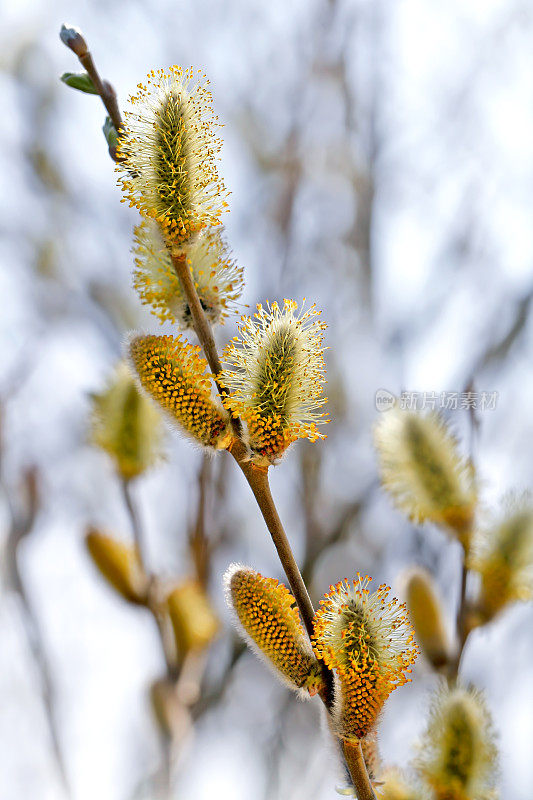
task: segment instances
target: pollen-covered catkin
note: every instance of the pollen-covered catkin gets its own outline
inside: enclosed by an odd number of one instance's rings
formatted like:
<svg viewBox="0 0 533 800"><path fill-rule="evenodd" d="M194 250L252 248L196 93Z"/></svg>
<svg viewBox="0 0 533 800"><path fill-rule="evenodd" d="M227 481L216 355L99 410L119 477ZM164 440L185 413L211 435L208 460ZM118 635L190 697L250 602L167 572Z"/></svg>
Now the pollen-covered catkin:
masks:
<svg viewBox="0 0 533 800"><path fill-rule="evenodd" d="M435 695L431 706L428 726L420 744L419 755L415 763L421 778L433 793L436 800L494 800L493 789L498 770L497 755L491 717L482 696L478 691L458 686L450 689L446 686L441 688Z"/></svg>
<svg viewBox="0 0 533 800"><path fill-rule="evenodd" d="M315 616L313 644L316 655L337 673L339 679L336 694L334 720L338 736L348 741L360 740L372 732L384 702L392 691L410 680L407 675L418 654L418 650L405 606L395 598L388 599L390 588L383 584L371 595L368 588L371 578L358 576L356 580L341 582L334 586L321 602Z"/></svg>
<svg viewBox="0 0 533 800"><path fill-rule="evenodd" d="M427 571L420 568L415 568L407 575L406 601L417 640L425 657L437 669L443 667L447 662L449 654L449 647L442 607L433 578Z"/></svg>
<svg viewBox="0 0 533 800"><path fill-rule="evenodd" d="M161 323L168 321L178 324L181 329L193 328L193 321L190 309L179 280L174 270L170 253L166 245L158 224L150 219L145 219L136 227L134 250L136 267L133 282L142 302L150 306L152 313L158 317ZM242 292L243 284L242 270L232 258L223 235L222 226L204 230L182 247L182 255L186 260L205 315L211 324L223 323L228 313Z"/></svg>
<svg viewBox="0 0 533 800"><path fill-rule="evenodd" d="M322 688L323 683L320 668L312 652L295 605L294 597L287 588L274 579L264 577L251 568L238 565L233 565L228 568L224 579L228 604L235 614L238 626L248 642L259 656L265 658L283 681L292 689L302 689L313 695Z"/></svg>
<svg viewBox="0 0 533 800"><path fill-rule="evenodd" d="M499 522L480 534L469 566L481 575L481 589L478 610L484 620L490 620L503 609L514 602L528 600L533 597L533 505L529 501L520 503Z"/></svg>
<svg viewBox="0 0 533 800"><path fill-rule="evenodd" d="M125 198L144 215L157 221L168 244L180 253L182 245L204 228L219 224L222 212L227 208L226 191L217 171L218 154L221 148L221 140L215 135L219 124L212 108L212 98L205 76L190 69L184 70L176 65L167 70L150 71L145 83L138 84L138 93L130 98L130 108L123 113L125 121L117 146L118 170L121 174L120 180Z"/></svg>
<svg viewBox="0 0 533 800"><path fill-rule="evenodd" d="M149 400L140 392L130 371L125 364L121 362L103 393L93 395L93 404L91 424L91 439L94 444L106 451L113 460L120 475L127 480L134 478L142 473L156 462L160 456L160 448L162 437L162 424L161 415Z"/></svg>
<svg viewBox="0 0 533 800"><path fill-rule="evenodd" d="M391 495L397 506L416 522L431 521L450 529L467 550L470 542L472 525L477 499L473 468L470 463L461 458L455 439L439 416L435 413L425 414L393 408L382 415L375 429L375 441L380 464L383 485Z"/></svg>
<svg viewBox="0 0 533 800"><path fill-rule="evenodd" d="M326 422L325 415L320 410L327 400L323 395L324 376L323 339L324 324L317 319L319 313L314 306L296 315L297 305L294 301L285 299L282 309L275 302L266 309L259 305L253 317L243 317L238 336L227 347L224 354L226 365L220 380L228 390L228 395L224 400L225 407L246 422L253 462L265 467L275 462L292 442L299 438L307 438L313 441L324 436L318 429L318 424Z"/></svg>
<svg viewBox="0 0 533 800"><path fill-rule="evenodd" d="M147 335L134 337L130 343L130 357L142 386L180 426L187 433L196 441L207 447L218 449L225 449L231 441L228 415L212 398L210 378L206 373L207 362L199 356L200 348L183 341L180 337Z"/></svg>

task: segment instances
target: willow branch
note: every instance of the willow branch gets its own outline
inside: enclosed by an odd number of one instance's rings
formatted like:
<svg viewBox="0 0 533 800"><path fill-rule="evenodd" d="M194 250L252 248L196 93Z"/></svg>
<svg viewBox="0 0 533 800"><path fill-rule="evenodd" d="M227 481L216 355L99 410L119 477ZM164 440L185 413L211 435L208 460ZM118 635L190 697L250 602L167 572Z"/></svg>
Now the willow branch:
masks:
<svg viewBox="0 0 533 800"><path fill-rule="evenodd" d="M281 563L301 614L304 624L309 635L313 633L313 624L314 610L306 587L293 554L270 491L267 472L250 462L247 448L240 437L241 427L240 421L232 419L233 428L237 435L231 447L231 453L245 477L253 493L277 551ZM171 256L173 265L187 300L198 339L204 351L220 394L224 396L225 390L217 379L222 368L211 328L203 311L191 274L184 257ZM364 761L358 745L360 758L352 757L351 762L346 761L359 800L376 800ZM331 672L323 663L322 670L325 679L326 689L321 695L321 699L330 711L333 700L333 677Z"/></svg>
<svg viewBox="0 0 533 800"><path fill-rule="evenodd" d="M314 611L308 592L293 554L270 491L267 473L250 462L247 448L241 438L242 426L239 418L231 416L231 424L236 437L231 448L231 453L244 475L255 497L271 536L308 633L312 635ZM172 264L187 299L197 337L206 357L221 398L228 392L218 378L222 369L212 330L201 304L184 254L177 255L171 254ZM122 123L113 87L100 79L91 55L82 36L75 29L62 31L61 38L76 54L91 78L118 132ZM360 758L352 759L352 763L347 763L359 800L376 800L374 795L363 758L359 747ZM331 709L333 699L332 695L333 675L326 666L322 665L327 690L320 695L327 708ZM138 522L131 510L131 495L125 492L133 530Z"/></svg>
<svg viewBox="0 0 533 800"><path fill-rule="evenodd" d="M102 81L94 63L92 55L89 51L84 55L78 59L89 75L105 107L118 134L122 126L122 120L118 105L117 96L113 86L107 81Z"/></svg>
<svg viewBox="0 0 533 800"><path fill-rule="evenodd" d="M351 776L358 800L377 800L369 779L360 744L359 742L349 742L345 741L343 744L343 750L346 762Z"/></svg>

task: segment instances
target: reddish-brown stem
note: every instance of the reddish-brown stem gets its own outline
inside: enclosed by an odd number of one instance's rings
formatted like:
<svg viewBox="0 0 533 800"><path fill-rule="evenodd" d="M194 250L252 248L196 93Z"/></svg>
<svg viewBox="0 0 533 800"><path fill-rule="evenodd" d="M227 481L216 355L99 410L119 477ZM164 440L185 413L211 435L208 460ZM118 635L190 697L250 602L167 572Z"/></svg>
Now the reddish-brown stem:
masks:
<svg viewBox="0 0 533 800"><path fill-rule="evenodd" d="M87 51L85 54L79 57L80 62L87 72L91 79L106 109L118 134L122 125L122 120L118 105L116 93L112 85L107 81L102 81L94 63L91 52Z"/></svg>

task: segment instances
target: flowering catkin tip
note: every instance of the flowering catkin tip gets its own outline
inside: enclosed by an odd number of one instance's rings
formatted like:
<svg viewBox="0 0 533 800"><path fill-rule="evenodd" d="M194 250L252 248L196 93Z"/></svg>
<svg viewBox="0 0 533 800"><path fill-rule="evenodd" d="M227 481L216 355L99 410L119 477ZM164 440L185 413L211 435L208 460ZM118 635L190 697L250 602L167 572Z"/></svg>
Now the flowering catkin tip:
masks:
<svg viewBox="0 0 533 800"><path fill-rule="evenodd" d="M275 302L265 308L259 305L253 317L243 317L238 336L227 347L224 353L226 364L220 379L229 392L223 403L231 412L246 422L253 462L266 467L275 462L292 442L299 438L307 438L313 441L326 436L318 431L318 424L328 421L320 410L328 399L323 396L324 375L323 332L326 326L317 319L319 314L314 305L296 315L298 306L294 301L285 299L282 308Z"/></svg>
<svg viewBox="0 0 533 800"><path fill-rule="evenodd" d="M136 267L133 282L142 302L150 306L152 313L158 317L161 323L168 321L178 324L181 329L193 328L193 318L179 280L174 270L170 254L157 223L145 218L135 229L134 255ZM222 226L203 230L197 237L182 246L181 252L189 267L200 302L210 324L222 323L241 294L243 286L242 270L232 258L223 234Z"/></svg>
<svg viewBox="0 0 533 800"><path fill-rule="evenodd" d="M498 771L497 761L498 757L491 717L481 693L475 690L457 686L453 688L443 687L435 694L431 705L429 723L420 745L420 752L415 765L424 782L439 800L494 800L493 788Z"/></svg>
<svg viewBox="0 0 533 800"><path fill-rule="evenodd" d="M470 564L481 576L481 587L479 605L479 611L484 620L489 620L511 603L531 599L533 595L533 505L530 499L526 498L517 503L502 520L477 535Z"/></svg>
<svg viewBox="0 0 533 800"><path fill-rule="evenodd" d="M189 69L173 66L166 72L162 69L150 72L145 83L138 84L138 93L130 98L130 109L124 112L125 123L117 148L119 179L126 199L144 215L157 220L168 243L178 248L205 227L219 224L222 212L227 209L226 190L217 173L218 154L221 148L221 140L214 135L219 125L212 108L212 100L207 81L200 83L204 76Z"/></svg>
<svg viewBox="0 0 533 800"><path fill-rule="evenodd" d="M302 690L301 696L316 694L324 686L320 668L312 652L295 605L294 597L287 588L274 579L264 577L250 567L234 564L227 569L224 579L227 603L234 613L238 627L252 649L270 665L283 682L293 689Z"/></svg>
<svg viewBox="0 0 533 800"><path fill-rule="evenodd" d="M91 423L91 438L93 443L105 451L111 456L120 475L127 480L138 476L160 459L163 434L161 415L149 400L139 391L136 382L126 364L120 363L104 391L93 396L93 403Z"/></svg>
<svg viewBox="0 0 533 800"><path fill-rule="evenodd" d="M445 424L436 413L424 414L393 408L383 414L375 429L375 442L379 459L383 484L393 498L397 506L416 522L430 521L450 528L467 549L469 543L477 496L472 465L461 458L455 440Z"/></svg>
<svg viewBox="0 0 533 800"><path fill-rule="evenodd" d="M314 653L336 672L340 682L336 690L334 721L338 735L349 742L362 739L372 731L385 700L393 690L409 681L407 675L418 654L418 649L404 603L400 605L396 598L388 599L390 588L383 584L371 595L368 588L371 578L358 575L357 580L340 582L327 593L316 612L313 641Z"/></svg>

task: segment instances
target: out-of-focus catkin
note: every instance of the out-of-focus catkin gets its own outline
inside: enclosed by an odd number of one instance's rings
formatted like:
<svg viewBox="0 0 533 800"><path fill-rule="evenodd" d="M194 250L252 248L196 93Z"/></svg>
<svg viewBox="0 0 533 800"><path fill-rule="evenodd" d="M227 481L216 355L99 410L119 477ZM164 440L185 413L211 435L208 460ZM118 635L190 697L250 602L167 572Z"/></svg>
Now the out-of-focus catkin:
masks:
<svg viewBox="0 0 533 800"><path fill-rule="evenodd" d="M301 690L312 695L317 693L323 685L320 667L313 654L296 608L294 598L287 588L274 579L264 577L251 568L232 564L224 575L227 603L233 611L239 628L254 651L275 669L276 673L290 688Z"/></svg>
<svg viewBox="0 0 533 800"><path fill-rule="evenodd" d="M133 546L127 545L96 529L90 528L86 535L86 546L93 562L106 581L126 600L135 604L144 604L147 598L148 580L141 563L137 549Z"/></svg>
<svg viewBox="0 0 533 800"><path fill-rule="evenodd" d="M169 593L166 603L174 634L179 659L183 657L192 650L201 650L208 646L216 635L219 628L219 622L209 598L201 585L195 579L188 579L179 584Z"/></svg>
<svg viewBox="0 0 533 800"><path fill-rule="evenodd" d="M384 703L392 691L410 680L407 676L418 654L418 647L414 640L414 632L409 622L406 607L395 598L389 599L389 587L382 585L371 595L368 588L371 578L358 576L357 580L342 582L333 587L321 602L315 616L313 646L316 654L330 669L335 670L339 678L334 713L334 722L338 736L348 741L358 741L372 732Z"/></svg>
<svg viewBox="0 0 533 800"><path fill-rule="evenodd" d="M449 655L449 646L442 606L433 578L427 571L419 568L410 571L406 577L406 602L415 631L416 638L424 655L437 670L447 663Z"/></svg>
<svg viewBox="0 0 533 800"><path fill-rule="evenodd" d="M187 433L196 441L204 446L216 449L224 449L231 443L231 437L228 415L212 397L210 378L206 373L207 361L199 356L200 348L189 344L179 337L148 335L134 337L130 343L130 355L133 366L138 375L141 385L180 426L183 431Z"/></svg>
<svg viewBox="0 0 533 800"><path fill-rule="evenodd" d="M420 788L415 786L400 770L393 768L387 768L379 777L380 785L375 788L377 800L430 800L429 796Z"/></svg>
<svg viewBox="0 0 533 800"><path fill-rule="evenodd" d="M470 564L481 576L481 588L478 610L483 620L488 621L503 609L514 602L529 600L533 597L533 507L529 499L519 503L503 520L479 534Z"/></svg>
<svg viewBox="0 0 533 800"><path fill-rule="evenodd" d="M418 757L415 764L421 778L433 793L436 800L494 800L494 783L498 773L498 756L490 713L480 692L460 686L450 688L446 687L441 688L435 695L431 706L429 722L420 744Z"/></svg>
<svg viewBox="0 0 533 800"><path fill-rule="evenodd" d="M157 461L161 454L161 445L163 430L161 415L149 400L140 392L130 371L124 363L120 363L103 393L93 395L93 404L91 424L91 438L93 443L108 453L114 462L118 472L126 480L134 478L142 473Z"/></svg>
<svg viewBox="0 0 533 800"><path fill-rule="evenodd" d="M461 541L466 550L469 546L477 498L477 494L472 465L461 457L455 439L441 418L435 413L425 414L394 408L382 414L375 428L375 439L383 484L399 508L415 522L430 521L446 527Z"/></svg>

